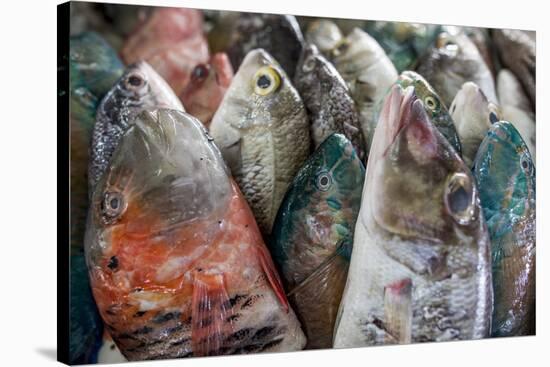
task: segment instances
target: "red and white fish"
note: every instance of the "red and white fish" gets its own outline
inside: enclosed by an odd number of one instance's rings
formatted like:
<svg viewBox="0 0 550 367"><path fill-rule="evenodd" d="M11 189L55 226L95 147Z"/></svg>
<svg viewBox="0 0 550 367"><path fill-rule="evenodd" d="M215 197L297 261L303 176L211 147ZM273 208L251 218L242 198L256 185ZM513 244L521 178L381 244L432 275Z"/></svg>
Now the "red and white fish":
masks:
<svg viewBox="0 0 550 367"><path fill-rule="evenodd" d="M139 24L134 32L126 41L121 51L121 56L127 65L138 61L145 60L167 81L177 95L181 93L190 80L192 70L198 63L206 63L209 58L208 44L203 31L203 17L201 11L193 9L160 7L154 10L143 22Z"/></svg>
<svg viewBox="0 0 550 367"><path fill-rule="evenodd" d="M187 112L196 117L208 128L213 116L217 110L233 78L233 69L228 57L225 53L215 53L210 59L208 63L202 63L197 65L193 70L191 74L191 79L180 98L185 107Z"/></svg>
<svg viewBox="0 0 550 367"><path fill-rule="evenodd" d="M300 350L305 346L306 340L294 312L290 309L279 278L251 211L224 164L221 154L200 122L182 111L161 110L141 113L123 136L107 170L95 190L91 205L85 247L93 294L107 329L125 357L131 360L159 359L195 356Z"/></svg>

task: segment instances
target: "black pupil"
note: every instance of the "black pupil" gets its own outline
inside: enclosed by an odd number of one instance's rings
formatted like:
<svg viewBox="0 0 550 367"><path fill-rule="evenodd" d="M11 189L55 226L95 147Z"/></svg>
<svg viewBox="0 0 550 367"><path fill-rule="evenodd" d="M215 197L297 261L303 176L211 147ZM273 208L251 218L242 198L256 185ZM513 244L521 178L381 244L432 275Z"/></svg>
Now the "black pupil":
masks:
<svg viewBox="0 0 550 367"><path fill-rule="evenodd" d="M493 124L497 122L498 120L498 119L495 113L493 112L491 112L489 116L490 120L491 123Z"/></svg>
<svg viewBox="0 0 550 367"><path fill-rule="evenodd" d="M128 80L129 84L136 87L141 85L142 84L142 80L139 76L133 75L131 76L130 76Z"/></svg>
<svg viewBox="0 0 550 367"><path fill-rule="evenodd" d="M324 176L320 178L320 182L321 186L326 186L328 183L328 178L325 176Z"/></svg>
<svg viewBox="0 0 550 367"><path fill-rule="evenodd" d="M258 78L257 82L257 86L263 89L264 89L268 88L271 84L271 80L266 75L262 75Z"/></svg>
<svg viewBox="0 0 550 367"><path fill-rule="evenodd" d="M117 208L118 210L119 204L119 199L117 198L112 198L110 201L110 206L111 208L116 210Z"/></svg>
<svg viewBox="0 0 550 367"><path fill-rule="evenodd" d="M199 65L194 69L193 74L194 78L198 79L202 79L207 77L208 75L208 69L203 65Z"/></svg>
<svg viewBox="0 0 550 367"><path fill-rule="evenodd" d="M524 160L523 162L522 160L522 164L521 162L523 168L526 169L528 168L528 162Z"/></svg>
<svg viewBox="0 0 550 367"><path fill-rule="evenodd" d="M464 211L468 207L469 203L469 196L463 186L460 186L459 188L451 193L449 199L450 209L455 213Z"/></svg>

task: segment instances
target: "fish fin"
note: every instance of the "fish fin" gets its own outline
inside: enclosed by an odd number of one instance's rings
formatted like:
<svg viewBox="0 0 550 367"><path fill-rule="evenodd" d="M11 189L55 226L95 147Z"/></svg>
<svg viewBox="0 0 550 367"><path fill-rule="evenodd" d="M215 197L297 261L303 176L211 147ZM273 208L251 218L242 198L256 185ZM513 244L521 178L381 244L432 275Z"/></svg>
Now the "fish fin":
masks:
<svg viewBox="0 0 550 367"><path fill-rule="evenodd" d="M196 272L193 285L191 338L193 351L193 356L198 356L217 355L222 347L224 336L232 333L232 323L227 321L232 315L232 310L230 300L225 285L223 274L208 275Z"/></svg>
<svg viewBox="0 0 550 367"><path fill-rule="evenodd" d="M384 291L384 303L385 327L387 331L397 343L404 344L411 343L412 333L412 282L410 278L405 278L385 286Z"/></svg>
<svg viewBox="0 0 550 367"><path fill-rule="evenodd" d="M289 310L289 304L287 299L285 293L281 280L273 262L269 253L265 245L261 244L261 245L256 246L261 266L269 282L281 304L287 314Z"/></svg>

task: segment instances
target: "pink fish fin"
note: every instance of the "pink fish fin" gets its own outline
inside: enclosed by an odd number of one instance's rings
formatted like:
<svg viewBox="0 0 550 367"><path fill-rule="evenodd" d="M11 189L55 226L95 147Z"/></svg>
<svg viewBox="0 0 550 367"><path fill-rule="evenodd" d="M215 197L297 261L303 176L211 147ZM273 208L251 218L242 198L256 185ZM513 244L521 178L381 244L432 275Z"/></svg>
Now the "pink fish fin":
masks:
<svg viewBox="0 0 550 367"><path fill-rule="evenodd" d="M281 280L273 262L271 256L266 247L263 243L256 247L258 254L261 266L263 270L266 275L269 282L281 304L287 314L289 310L289 305Z"/></svg>
<svg viewBox="0 0 550 367"><path fill-rule="evenodd" d="M233 332L233 326L231 320L233 314L230 300L226 288L223 274L208 275L196 272L193 285L191 333L191 339L194 356L198 356L219 355L223 346L224 339Z"/></svg>
<svg viewBox="0 0 550 367"><path fill-rule="evenodd" d="M385 324L386 331L390 334L392 341L402 344L406 344L411 343L412 333L412 282L410 278L407 278L396 281L384 287L384 302Z"/></svg>

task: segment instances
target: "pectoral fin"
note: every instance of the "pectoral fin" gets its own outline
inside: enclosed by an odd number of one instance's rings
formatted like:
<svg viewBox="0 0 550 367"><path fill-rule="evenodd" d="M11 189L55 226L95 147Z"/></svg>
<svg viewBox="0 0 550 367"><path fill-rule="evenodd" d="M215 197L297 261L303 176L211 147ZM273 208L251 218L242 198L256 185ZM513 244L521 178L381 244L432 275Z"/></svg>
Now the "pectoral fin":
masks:
<svg viewBox="0 0 550 367"><path fill-rule="evenodd" d="M192 301L192 326L191 335L193 351L194 356L218 355L221 348L222 348L225 335L232 333L232 323L227 321L232 314L232 310L227 291L225 287L224 276L221 274L209 275L198 273L195 275Z"/></svg>
<svg viewBox="0 0 550 367"><path fill-rule="evenodd" d="M387 285L384 289L384 298L385 328L392 338L392 342L396 342L402 344L406 344L411 343L412 323L412 284L411 279L406 278Z"/></svg>

